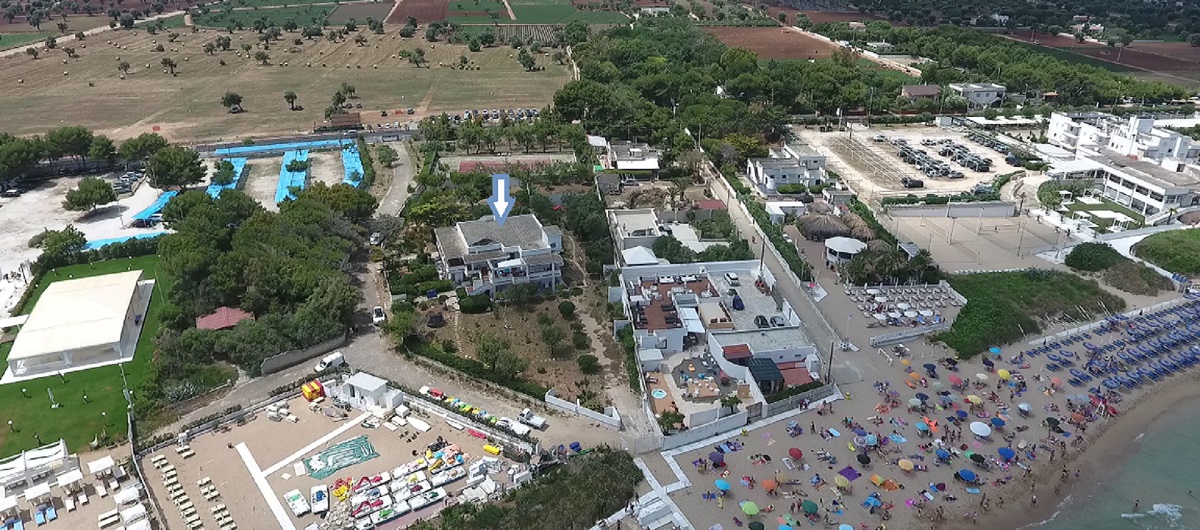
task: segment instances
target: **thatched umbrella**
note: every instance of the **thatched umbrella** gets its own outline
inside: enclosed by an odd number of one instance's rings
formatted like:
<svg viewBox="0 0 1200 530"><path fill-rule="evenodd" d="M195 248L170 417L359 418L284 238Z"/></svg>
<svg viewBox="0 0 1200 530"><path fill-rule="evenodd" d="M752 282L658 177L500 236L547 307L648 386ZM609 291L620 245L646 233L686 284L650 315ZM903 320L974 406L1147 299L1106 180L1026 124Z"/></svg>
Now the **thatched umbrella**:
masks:
<svg viewBox="0 0 1200 530"><path fill-rule="evenodd" d="M869 224L858 215L851 213L847 213L842 216L842 219L851 232L852 237L861 240L872 240L876 238L876 234Z"/></svg>
<svg viewBox="0 0 1200 530"><path fill-rule="evenodd" d="M867 251L875 253L888 252L894 250L891 244L882 240L875 239L867 241Z"/></svg>
<svg viewBox="0 0 1200 530"><path fill-rule="evenodd" d="M807 205L807 212L813 214L833 214L833 207L828 203L824 201L815 201Z"/></svg>
<svg viewBox="0 0 1200 530"><path fill-rule="evenodd" d="M815 241L823 241L831 237L848 236L850 232L849 228L836 216L825 214L809 214L801 217L796 221L801 232L807 239Z"/></svg>
<svg viewBox="0 0 1200 530"><path fill-rule="evenodd" d="M1200 212L1190 212L1183 214L1179 217L1179 221L1183 224L1188 225L1200 224Z"/></svg>

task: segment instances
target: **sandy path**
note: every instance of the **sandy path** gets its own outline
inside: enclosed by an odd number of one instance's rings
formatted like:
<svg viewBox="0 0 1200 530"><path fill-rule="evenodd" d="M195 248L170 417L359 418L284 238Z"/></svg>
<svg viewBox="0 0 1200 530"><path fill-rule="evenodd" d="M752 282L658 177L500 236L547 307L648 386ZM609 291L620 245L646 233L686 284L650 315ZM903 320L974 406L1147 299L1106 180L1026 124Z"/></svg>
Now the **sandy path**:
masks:
<svg viewBox="0 0 1200 530"><path fill-rule="evenodd" d="M268 211L278 211L278 207L275 201L275 196L282 164L281 159L254 159L249 161L250 169L243 191L251 197L259 201Z"/></svg>

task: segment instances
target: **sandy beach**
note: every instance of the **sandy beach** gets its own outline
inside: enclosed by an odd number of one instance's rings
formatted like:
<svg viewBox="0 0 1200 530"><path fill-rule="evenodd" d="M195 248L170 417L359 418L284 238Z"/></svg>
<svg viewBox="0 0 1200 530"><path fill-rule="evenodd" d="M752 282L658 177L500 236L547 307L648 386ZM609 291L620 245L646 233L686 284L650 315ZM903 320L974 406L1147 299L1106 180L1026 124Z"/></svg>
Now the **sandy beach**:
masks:
<svg viewBox="0 0 1200 530"><path fill-rule="evenodd" d="M827 516L835 526L850 525L854 530L899 529L1017 528L1049 519L1072 491L1105 480L1106 463L1119 458L1156 417L1169 411L1178 401L1200 394L1200 372L1190 368L1131 391L1122 390L1118 417L1098 415L1073 426L1066 396L1085 394L1104 377L1078 387L1051 384L1051 377L1070 378L1064 371L1039 373L1047 357L1026 358L1023 364L1009 362L1030 345L1022 343L1005 347L999 355L986 354L994 366L984 366L984 355L958 364L956 372L944 369L938 356L915 345L907 366L898 359L867 351L844 354L877 357L869 360L880 372L863 381L839 384L850 399L831 404L832 410L811 409L785 420L757 427L728 438L742 447L724 454L725 468L703 469L698 462L711 464L712 444L673 457L692 485L671 495L697 529L719 524L726 529L760 520L770 528L790 522L797 528L807 523L801 510L792 511L793 504L809 500L819 503L818 520ZM1068 442L1066 449L1056 448L1051 462L1046 418L1055 417L1069 434L1050 438ZM1001 416L1008 423L986 437L972 436L969 423ZM867 451L873 461L864 467L857 459L865 440L888 438L893 443ZM977 493L968 493L966 484L954 476L962 468L978 474ZM875 495L884 506L892 506L885 522L883 509L869 510L862 505L868 495ZM903 489L886 490L872 483L872 475L895 480ZM915 426L926 417L936 430L932 436L921 436ZM770 496L763 486L780 472L786 478ZM804 453L792 469L784 463L792 447ZM1123 336L1119 332L1089 339L1102 346ZM937 447L955 452L941 465L935 465ZM1084 366L1082 343L1063 347L1078 354L1076 366ZM1000 448L1010 447L1018 454L1011 462L999 457ZM763 511L753 516L744 514L744 501L752 502ZM838 475L855 476L844 489L834 487ZM987 467L967 459L968 451L984 456ZM720 491L715 481L724 479L730 486L723 496L711 497ZM917 469L908 473L898 466L901 458L912 462ZM835 465L816 456L820 450L838 459ZM961 437L952 441L945 438L947 431L961 429ZM1032 412L1022 417L1015 407L1026 402ZM947 419L965 414L961 426L950 425ZM803 434L789 436L789 422L802 429ZM926 363L937 366L935 379L923 368ZM951 385L951 375L962 379L967 388ZM944 483L947 490L934 493L929 485ZM911 402L919 393L927 396L924 403ZM1021 393L1017 381L1024 380L1027 390ZM883 410L890 395L894 408ZM968 396L978 396L974 408ZM1083 437L1081 445L1068 443ZM823 484L814 485L818 473ZM830 437L830 428L840 436Z"/></svg>

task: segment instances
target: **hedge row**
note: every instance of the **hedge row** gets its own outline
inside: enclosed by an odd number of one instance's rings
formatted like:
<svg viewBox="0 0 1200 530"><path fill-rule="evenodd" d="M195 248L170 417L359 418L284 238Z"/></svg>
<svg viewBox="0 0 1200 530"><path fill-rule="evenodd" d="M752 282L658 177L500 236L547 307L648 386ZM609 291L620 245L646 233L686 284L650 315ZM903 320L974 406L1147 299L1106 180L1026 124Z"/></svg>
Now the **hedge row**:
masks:
<svg viewBox="0 0 1200 530"><path fill-rule="evenodd" d="M438 362L451 368L478 379L486 380L531 397L539 401L544 401L548 389L537 384L518 379L507 379L499 376L488 370L484 364L478 361L442 351L438 348L411 338L404 345L406 351Z"/></svg>
<svg viewBox="0 0 1200 530"><path fill-rule="evenodd" d="M219 412L211 414L185 424L181 428L181 432L188 431L194 428L214 421L218 419L238 411L242 410L242 405L238 404L226 408Z"/></svg>
<svg viewBox="0 0 1200 530"><path fill-rule="evenodd" d="M850 208L852 212L860 216L875 232L878 238L888 243L894 247L897 243L897 238L880 223L868 207L862 202L855 199L850 204Z"/></svg>
<svg viewBox="0 0 1200 530"><path fill-rule="evenodd" d="M376 177L376 173L373 156L367 143L361 136L357 140L357 145L363 168L364 173L359 187L368 187L372 186Z"/></svg>
<svg viewBox="0 0 1200 530"><path fill-rule="evenodd" d="M83 251L54 259L50 258L44 253L34 262L31 268L33 275L28 284L32 287L37 286L48 271L61 267L116 259L138 257L156 254L159 240L161 236L151 238L137 239L111 244L98 249ZM12 314L20 314L37 289L29 287L24 293L12 310Z"/></svg>

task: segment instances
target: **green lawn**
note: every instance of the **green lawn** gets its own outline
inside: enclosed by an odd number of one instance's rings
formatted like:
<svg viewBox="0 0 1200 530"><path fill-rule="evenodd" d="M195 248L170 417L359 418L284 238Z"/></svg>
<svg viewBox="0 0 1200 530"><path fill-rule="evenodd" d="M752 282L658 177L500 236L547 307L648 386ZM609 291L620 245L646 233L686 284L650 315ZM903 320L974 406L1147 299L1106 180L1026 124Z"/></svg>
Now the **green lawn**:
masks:
<svg viewBox="0 0 1200 530"><path fill-rule="evenodd" d="M554 4L517 4L512 6L517 19L517 23L526 24L565 24L577 20L589 24L619 24L628 23L629 19L621 13L610 11L579 11L571 4L558 3Z"/></svg>
<svg viewBox="0 0 1200 530"><path fill-rule="evenodd" d="M0 50L13 48L42 41L47 37L51 35L50 33L0 33Z"/></svg>
<svg viewBox="0 0 1200 530"><path fill-rule="evenodd" d="M1097 205L1085 204L1076 200L1075 202L1065 205L1067 209L1073 212L1081 211L1085 212L1100 211L1106 210L1121 213L1135 220L1126 227L1130 229L1140 228L1144 223L1144 216L1128 208L1103 197L1096 197L1103 202ZM1101 228L1105 230L1113 224L1113 220L1094 216L1089 219Z"/></svg>
<svg viewBox="0 0 1200 530"><path fill-rule="evenodd" d="M952 287L969 301L955 319L950 329L933 337L934 341L942 341L964 358L973 357L993 346L1003 346L1037 334L1041 331L1044 319L1055 319L1067 313L1076 321L1089 321L1100 315L1125 309L1124 300L1101 289L1097 283L1067 272L1030 269L1026 271L953 275L949 281Z"/></svg>
<svg viewBox="0 0 1200 530"><path fill-rule="evenodd" d="M195 16L193 20L196 25L223 28L232 23L239 21L246 27L252 27L254 22L265 17L272 25L281 26L289 19L293 20L301 26L310 25L322 25L335 6L304 6L253 10L237 10L227 13L216 10L212 11L208 14Z"/></svg>
<svg viewBox="0 0 1200 530"><path fill-rule="evenodd" d="M37 446L34 434L39 434L44 444L63 437L72 453L89 451L89 443L106 428L110 436L124 435L127 430L126 404L122 392L121 369L116 365L65 374L65 381L56 375L0 386L0 425L12 420L16 431L0 430L0 457L12 455ZM156 277L157 255L64 267L48 273L35 289L33 296L23 309L22 314L29 313L46 287L54 281L142 269L147 279ZM152 297L133 361L124 364L129 387L136 390L144 371L154 354L153 338L159 325L162 302L157 287ZM0 357L7 358L12 342L0 344ZM51 390L60 407L51 409L47 388ZM82 396L87 392L90 402L84 404ZM22 388L27 390L28 397L23 397ZM107 424L101 412L107 412Z"/></svg>
<svg viewBox="0 0 1200 530"><path fill-rule="evenodd" d="M1157 233L1146 238L1133 247L1133 252L1136 256L1172 273L1182 274L1193 278L1200 275L1200 230L1194 229L1183 229Z"/></svg>

